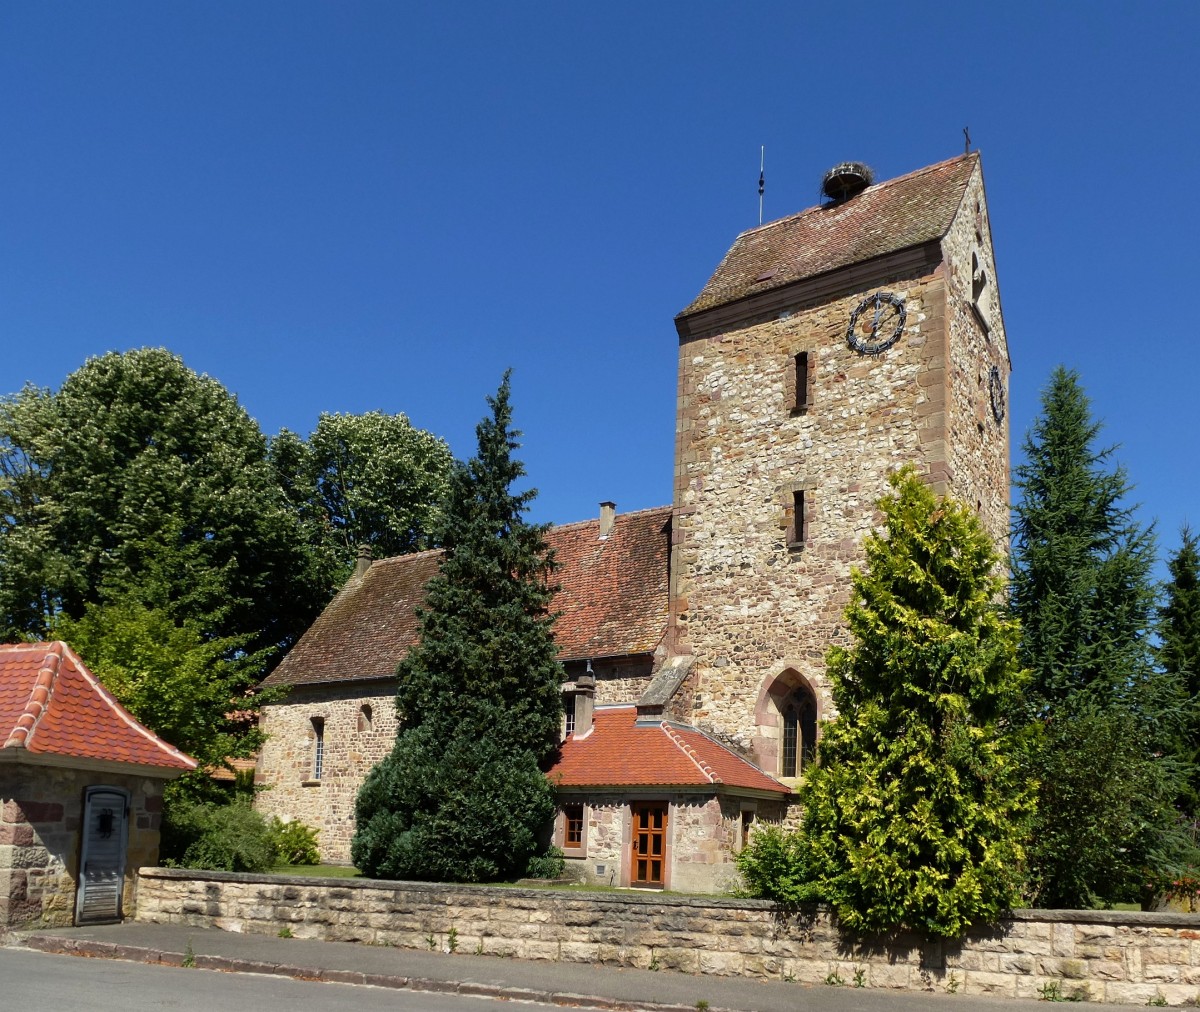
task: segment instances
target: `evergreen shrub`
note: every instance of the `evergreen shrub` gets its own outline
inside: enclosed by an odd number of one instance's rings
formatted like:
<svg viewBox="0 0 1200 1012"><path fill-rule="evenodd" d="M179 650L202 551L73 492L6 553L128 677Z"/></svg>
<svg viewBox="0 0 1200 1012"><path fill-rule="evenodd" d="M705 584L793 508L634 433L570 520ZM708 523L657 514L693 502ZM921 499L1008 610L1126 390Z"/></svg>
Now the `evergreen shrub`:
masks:
<svg viewBox="0 0 1200 1012"><path fill-rule="evenodd" d="M542 854L536 855L530 859L526 867L525 876L529 878L550 879L557 879L562 878L565 872L565 856L562 850L552 845Z"/></svg>
<svg viewBox="0 0 1200 1012"><path fill-rule="evenodd" d="M352 842L352 861L368 876L407 880L482 882L521 876L537 850L539 830L554 816L553 791L532 752L513 747L498 725L491 734L479 734L472 723L443 735L428 725L403 731L389 760L374 767L358 796L359 828Z"/></svg>

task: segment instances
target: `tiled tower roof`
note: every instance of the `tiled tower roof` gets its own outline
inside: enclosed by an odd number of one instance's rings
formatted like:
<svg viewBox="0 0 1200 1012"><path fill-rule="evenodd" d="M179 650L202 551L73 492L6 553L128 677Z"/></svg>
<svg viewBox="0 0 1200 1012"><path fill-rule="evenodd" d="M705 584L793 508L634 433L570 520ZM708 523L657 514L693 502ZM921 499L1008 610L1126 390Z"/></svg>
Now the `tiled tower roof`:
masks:
<svg viewBox="0 0 1200 1012"><path fill-rule="evenodd" d="M874 185L842 203L818 206L746 231L739 236L699 295L679 315L679 319L719 306L941 238L948 231L980 157L971 153Z"/></svg>

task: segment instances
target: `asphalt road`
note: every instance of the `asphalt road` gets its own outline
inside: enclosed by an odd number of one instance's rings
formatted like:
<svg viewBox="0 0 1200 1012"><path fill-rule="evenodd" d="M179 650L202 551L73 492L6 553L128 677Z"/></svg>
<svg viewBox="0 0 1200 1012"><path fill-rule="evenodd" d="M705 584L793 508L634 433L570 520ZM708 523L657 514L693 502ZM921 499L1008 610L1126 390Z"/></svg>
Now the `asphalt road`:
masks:
<svg viewBox="0 0 1200 1012"><path fill-rule="evenodd" d="M175 967L116 959L51 954L20 948L0 948L0 1012L37 1009L43 1012L133 1012L168 1008L180 1012L339 1012L486 1012L485 1005L548 1010L562 1007L519 1000L306 980L286 976ZM844 988L786 986L786 1000L745 980L737 989L736 1006L726 991L719 996L705 986L714 982L702 977L679 975L688 997L675 1007L687 1011L712 998L712 1005L783 1012L1011 1012L1046 1008L1044 1003L1026 1000ZM643 994L668 985L665 974L575 966L577 990L601 995L612 989L614 979L651 980ZM520 961L499 961L513 971L529 968ZM443 961L457 968L464 958L446 956ZM1115 1009L1119 1006L1090 1004L1089 1009ZM546 972L547 966L534 963L533 972ZM290 941L286 947L298 953L298 942ZM572 1007L585 1011L590 1006L572 1003Z"/></svg>
<svg viewBox="0 0 1200 1012"><path fill-rule="evenodd" d="M484 1012L484 1004L499 1005L496 999L342 984L300 981L284 977L185 969L114 960L82 958L0 948L0 1009L56 1012L138 1012L165 1008L181 1012L385 1012ZM550 1009L554 1006L504 1000L506 1009Z"/></svg>

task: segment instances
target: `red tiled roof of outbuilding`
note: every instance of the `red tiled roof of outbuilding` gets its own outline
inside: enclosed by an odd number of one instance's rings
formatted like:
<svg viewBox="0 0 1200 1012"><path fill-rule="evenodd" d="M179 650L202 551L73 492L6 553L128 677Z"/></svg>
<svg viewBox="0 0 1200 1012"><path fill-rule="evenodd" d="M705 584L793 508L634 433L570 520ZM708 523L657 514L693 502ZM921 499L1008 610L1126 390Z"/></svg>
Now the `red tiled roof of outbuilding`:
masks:
<svg viewBox="0 0 1200 1012"><path fill-rule="evenodd" d="M184 772L197 768L195 761L142 726L104 687L65 643L58 642L0 645L0 752L24 752L32 757L51 756Z"/></svg>
<svg viewBox="0 0 1200 1012"><path fill-rule="evenodd" d="M942 238L949 230L980 157L975 151L874 185L844 202L814 207L741 233L699 295L679 315L679 319L721 305Z"/></svg>
<svg viewBox="0 0 1200 1012"><path fill-rule="evenodd" d="M554 628L562 660L648 653L654 650L665 631L668 607L669 506L616 515L608 536L601 540L599 519L551 528L546 535L559 566L554 578L561 587L550 607L560 615ZM295 685L393 678L398 662L417 641L418 629L415 610L423 601L425 584L437 573L441 553L437 550L375 561L362 576L348 581L263 685Z"/></svg>
<svg viewBox="0 0 1200 1012"><path fill-rule="evenodd" d="M570 736L561 746L560 756L546 775L561 788L721 786L789 794L790 789L699 730L662 721L637 724L635 706L598 707L594 712L592 728L582 736Z"/></svg>

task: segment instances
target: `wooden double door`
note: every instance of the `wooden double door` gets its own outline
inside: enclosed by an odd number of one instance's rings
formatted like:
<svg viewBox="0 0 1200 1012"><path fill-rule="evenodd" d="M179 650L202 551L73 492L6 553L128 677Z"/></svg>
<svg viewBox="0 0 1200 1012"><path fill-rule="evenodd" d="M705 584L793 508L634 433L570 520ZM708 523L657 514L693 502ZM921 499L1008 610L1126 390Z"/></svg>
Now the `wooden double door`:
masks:
<svg viewBox="0 0 1200 1012"><path fill-rule="evenodd" d="M668 803L664 801L632 802L632 832L630 884L634 886L663 888L665 884L667 834L668 824Z"/></svg>

